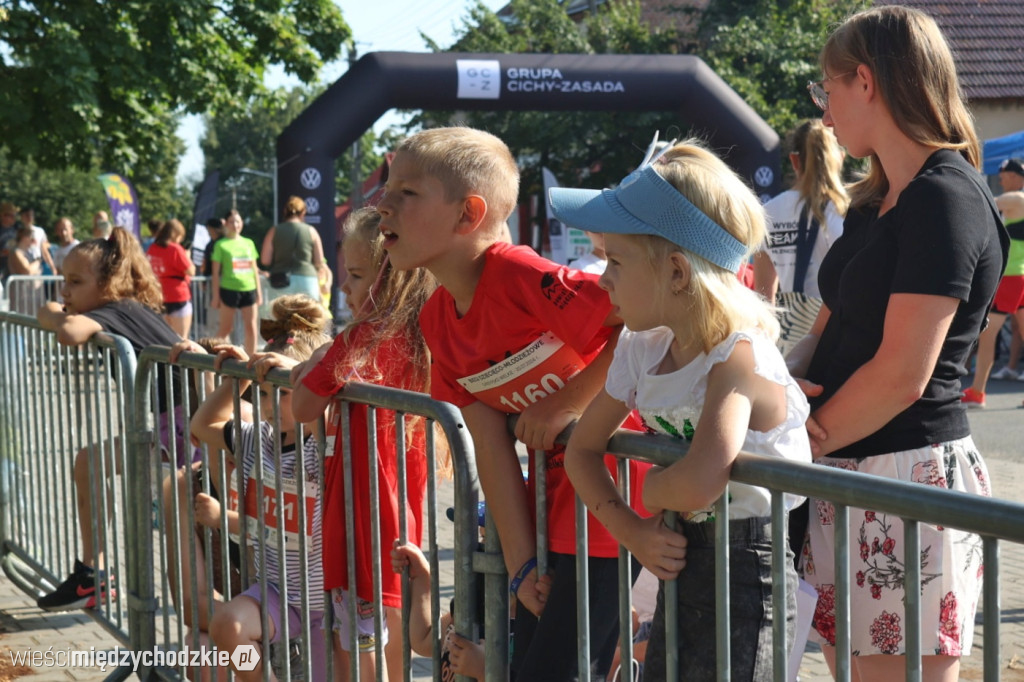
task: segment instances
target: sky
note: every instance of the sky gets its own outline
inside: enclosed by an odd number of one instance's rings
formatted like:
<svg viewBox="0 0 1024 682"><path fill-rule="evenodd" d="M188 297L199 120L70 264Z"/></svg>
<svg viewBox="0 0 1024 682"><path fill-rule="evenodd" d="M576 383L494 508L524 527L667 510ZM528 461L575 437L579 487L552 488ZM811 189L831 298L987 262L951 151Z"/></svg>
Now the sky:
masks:
<svg viewBox="0 0 1024 682"><path fill-rule="evenodd" d="M454 30L468 14L475 0L377 0L370 2L363 0L336 0L355 37L357 54L361 55L374 51L398 51L425 52L427 48L419 34L423 32L442 46L452 43ZM204 128L199 115L189 115L184 118L177 132L186 144L186 152L179 166L178 181L198 182L202 178L203 158L198 144ZM322 82L333 83L347 71L347 49L342 59L325 66L321 75ZM277 68L269 70L265 81L269 87L293 86L298 84L297 80ZM483 4L492 10L501 9L509 0L483 0ZM387 114L377 124L382 127L400 121L395 115Z"/></svg>

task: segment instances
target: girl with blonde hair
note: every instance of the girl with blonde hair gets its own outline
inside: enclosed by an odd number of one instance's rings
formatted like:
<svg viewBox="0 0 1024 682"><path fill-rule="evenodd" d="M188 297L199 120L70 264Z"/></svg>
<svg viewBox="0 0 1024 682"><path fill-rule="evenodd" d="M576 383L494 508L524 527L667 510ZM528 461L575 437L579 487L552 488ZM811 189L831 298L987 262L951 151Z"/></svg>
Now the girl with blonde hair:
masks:
<svg viewBox="0 0 1024 682"><path fill-rule="evenodd" d="M716 652L706 641L715 626L715 522L713 505L729 486L730 584L733 679L771 680L772 619L784 618L790 638L794 627L796 575L792 559L786 562L787 604L775 604L764 587L771 573L771 495L766 488L728 482L731 467L740 451L809 462L810 451L804 423L810 409L775 345L779 327L772 306L738 280L735 273L764 239L764 212L754 193L719 158L692 141L668 148L661 158L631 174L613 191L551 189L552 212L566 224L603 234L608 265L600 280L625 323L603 389L588 406L569 439L564 466L581 499L614 536L662 581L678 580L678 663L687 680L716 680ZM644 519L624 502L602 462L608 441L634 408L650 430L691 441L686 457L663 469L651 469L643 488L643 504L656 516ZM644 672L666 679L665 593L661 582ZM659 510L683 511L680 531L666 527ZM800 501L794 496L786 496L787 509Z"/></svg>
<svg viewBox="0 0 1024 682"><path fill-rule="evenodd" d="M349 410L349 444L352 465L351 500L347 498L343 463L345 444L341 436L339 406L331 401L349 380L429 393L430 358L418 321L419 311L437 286L433 276L423 269L394 270L383 247L384 237L379 226L380 216L373 207L355 211L345 223L342 246L346 273L341 287L354 320L329 344L292 372L292 385L296 388L291 407L297 419L311 420L328 409L328 448L324 468L324 588L332 593L329 619L335 629L334 646L339 659L336 670L348 671L349 655L360 654L362 679L375 680L378 663L374 656L376 633L371 606L375 603L374 566L389 565L391 544L398 540L401 516L408 518L408 541L418 545L422 539L427 478L425 419L405 416L405 482L399 480L398 414L391 410L376 410L376 436L370 441L365 404L341 403L340 408ZM380 595L386 618L381 636L387 645L392 634L401 632L401 588L399 575L387 571L381 576ZM392 680L402 679L401 636L385 648L386 669ZM381 553L375 556L371 550L371 514L378 518ZM355 585L349 583L347 541L355 544ZM370 494L370 471L377 470L378 504L374 508ZM354 598L360 606L355 623L350 619L347 606ZM346 518L351 508L355 538L347 538ZM407 489L405 510L401 507L400 486ZM358 633L358 653L351 646L354 633Z"/></svg>
<svg viewBox="0 0 1024 682"><path fill-rule="evenodd" d="M764 246L754 257L755 289L770 301L776 301L780 309L780 348L784 354L809 331L821 304L817 280L818 269L825 254L842 232L842 223L849 201L841 176L844 154L831 131L818 120L808 120L799 124L791 133L789 160L796 178L793 188L771 199L764 206L768 219L767 234Z"/></svg>

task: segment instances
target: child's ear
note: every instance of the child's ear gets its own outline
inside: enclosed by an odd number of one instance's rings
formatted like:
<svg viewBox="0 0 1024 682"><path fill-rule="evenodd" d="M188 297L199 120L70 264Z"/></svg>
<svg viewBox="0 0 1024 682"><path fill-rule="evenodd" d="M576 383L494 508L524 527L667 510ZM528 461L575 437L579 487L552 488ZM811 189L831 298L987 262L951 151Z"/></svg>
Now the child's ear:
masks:
<svg viewBox="0 0 1024 682"><path fill-rule="evenodd" d="M487 209L486 201L482 196L476 195L469 195L462 201L462 212L460 216L457 231L463 234L468 234L480 227L486 217Z"/></svg>
<svg viewBox="0 0 1024 682"><path fill-rule="evenodd" d="M672 293L676 295L681 293L687 289L690 281L692 272L690 262L683 253L676 251L671 253L669 258L670 264L671 289Z"/></svg>

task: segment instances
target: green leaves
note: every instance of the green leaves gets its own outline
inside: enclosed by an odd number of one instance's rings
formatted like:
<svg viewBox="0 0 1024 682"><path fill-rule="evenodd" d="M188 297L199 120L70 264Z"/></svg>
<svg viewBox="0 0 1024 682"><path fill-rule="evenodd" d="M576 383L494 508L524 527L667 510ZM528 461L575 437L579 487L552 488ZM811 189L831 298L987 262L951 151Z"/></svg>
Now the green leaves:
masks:
<svg viewBox="0 0 1024 682"><path fill-rule="evenodd" d="M790 0L786 2L771 0L722 0L712 4L703 15L699 30L701 47L698 54L727 82L783 137L800 119L821 115L806 93L806 82L820 78L818 55L831 27L853 12L869 4L863 0Z"/></svg>
<svg viewBox="0 0 1024 682"><path fill-rule="evenodd" d="M564 183L596 187L616 182L637 163L654 130L678 129L682 124L674 113L572 112L464 112L455 120L453 112L424 112L412 120L411 125L434 125L456 121L493 132L504 140L519 158L522 175L520 198L536 194L541 190L540 168L547 166ZM651 54L678 52L679 38L674 28L653 27L641 20L639 2L631 0L603 4L598 14L576 23L557 0L512 0L510 19L500 18L478 3L463 21L460 38L448 51L540 53L575 53L594 54L617 53Z"/></svg>
<svg viewBox="0 0 1024 682"><path fill-rule="evenodd" d="M69 3L58 0L41 0L31 3L5 3L0 23L0 112L0 135L12 159L33 158L41 167L90 167L97 164L133 176L149 156L160 154L161 140L174 135L177 113L207 113L241 111L251 96L263 90L262 79L267 65L277 64L306 82L314 81L324 63L337 58L351 33L333 0L166 0Z"/></svg>

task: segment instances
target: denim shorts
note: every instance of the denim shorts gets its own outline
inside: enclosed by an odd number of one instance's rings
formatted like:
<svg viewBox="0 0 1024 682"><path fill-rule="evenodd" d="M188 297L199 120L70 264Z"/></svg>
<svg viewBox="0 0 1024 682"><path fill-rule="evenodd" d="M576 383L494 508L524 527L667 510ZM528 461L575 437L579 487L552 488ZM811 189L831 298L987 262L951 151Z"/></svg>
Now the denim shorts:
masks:
<svg viewBox="0 0 1024 682"><path fill-rule="evenodd" d="M730 521L730 574L731 662L732 678L738 680L771 681L773 673L772 652L773 628L771 518L761 517ZM692 682L717 679L715 632L715 521L696 524L682 523L682 530L688 541L685 567L678 577L678 654L680 678ZM652 628L644 669L651 679L664 679L666 648L664 582L660 582ZM786 577L787 599L785 610L787 641L792 643L795 629L797 580L792 553L786 542ZM785 543L787 535L784 529L779 538Z"/></svg>

